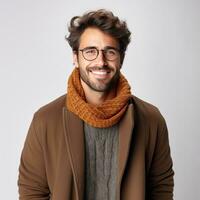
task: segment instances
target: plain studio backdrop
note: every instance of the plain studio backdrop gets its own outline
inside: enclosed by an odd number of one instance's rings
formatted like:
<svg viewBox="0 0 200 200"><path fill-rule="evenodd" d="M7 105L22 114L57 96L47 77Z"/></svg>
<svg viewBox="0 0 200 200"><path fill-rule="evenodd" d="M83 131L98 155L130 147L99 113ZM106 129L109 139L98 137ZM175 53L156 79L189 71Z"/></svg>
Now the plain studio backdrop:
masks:
<svg viewBox="0 0 200 200"><path fill-rule="evenodd" d="M122 70L132 87L132 92L137 96L157 106L165 118L168 126L170 141L175 173L175 200L200 200L200 160L199 156L200 136L199 126L200 120L200 83L199 79L200 73L200 0L136 0L110 1L106 0L98 1L86 0L82 1L52 0L0 0L0 103L0 177L1 199L11 200L18 199L17 177L20 155L29 126L34 113L37 109L65 93L67 85L67 80L73 68L72 59L72 52L64 38L67 33L67 25L73 16L80 15L86 11L101 8L110 9L121 18L127 21L128 26L132 33L132 41L128 48Z"/></svg>

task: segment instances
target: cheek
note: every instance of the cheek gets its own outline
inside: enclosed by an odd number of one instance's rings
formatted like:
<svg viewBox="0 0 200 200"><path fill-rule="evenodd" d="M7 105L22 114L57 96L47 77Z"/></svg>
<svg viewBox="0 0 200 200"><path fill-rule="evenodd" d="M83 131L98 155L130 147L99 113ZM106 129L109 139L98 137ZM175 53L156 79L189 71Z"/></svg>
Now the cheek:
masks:
<svg viewBox="0 0 200 200"><path fill-rule="evenodd" d="M79 54L77 57L77 65L78 67L82 67L84 65L84 61Z"/></svg>
<svg viewBox="0 0 200 200"><path fill-rule="evenodd" d="M91 62L87 62L86 60L80 59L79 58L78 65L79 67L85 70L88 66L91 66Z"/></svg>
<svg viewBox="0 0 200 200"><path fill-rule="evenodd" d="M120 60L116 60L113 64L112 62L112 67L113 65L116 69L120 69L121 67L121 65Z"/></svg>

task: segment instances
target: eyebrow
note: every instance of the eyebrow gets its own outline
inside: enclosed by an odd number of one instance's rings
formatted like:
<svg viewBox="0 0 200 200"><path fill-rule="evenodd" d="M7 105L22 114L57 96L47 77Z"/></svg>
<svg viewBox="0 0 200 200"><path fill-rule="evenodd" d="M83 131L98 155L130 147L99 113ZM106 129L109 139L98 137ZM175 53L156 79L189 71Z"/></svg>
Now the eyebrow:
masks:
<svg viewBox="0 0 200 200"><path fill-rule="evenodd" d="M95 46L88 46L84 48L81 49L89 49L98 48Z"/></svg>
<svg viewBox="0 0 200 200"><path fill-rule="evenodd" d="M119 48L111 46L107 46L103 49L110 49L119 50Z"/></svg>
<svg viewBox="0 0 200 200"><path fill-rule="evenodd" d="M116 47L110 46L106 46L102 49L107 50L105 49L109 49L120 50ZM94 48L99 49L97 46L88 46L84 48L81 49L90 49Z"/></svg>

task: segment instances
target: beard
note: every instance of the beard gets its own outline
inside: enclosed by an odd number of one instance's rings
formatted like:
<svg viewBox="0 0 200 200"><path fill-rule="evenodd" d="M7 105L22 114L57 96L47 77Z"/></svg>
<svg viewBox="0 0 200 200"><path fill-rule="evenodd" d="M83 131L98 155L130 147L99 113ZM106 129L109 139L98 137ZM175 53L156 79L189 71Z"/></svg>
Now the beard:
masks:
<svg viewBox="0 0 200 200"><path fill-rule="evenodd" d="M99 66L92 67L88 67L87 65L86 69L81 69L83 68L79 67L80 75L81 80L88 85L89 88L95 91L100 92L107 92L111 90L117 86L117 83L119 79L120 75L120 68L116 68L116 70L109 66L97 67ZM101 79L92 80L90 76L90 73L92 73L92 70L104 70L108 71L108 74L113 73L113 74L111 77L109 74L108 78L104 79L101 80Z"/></svg>

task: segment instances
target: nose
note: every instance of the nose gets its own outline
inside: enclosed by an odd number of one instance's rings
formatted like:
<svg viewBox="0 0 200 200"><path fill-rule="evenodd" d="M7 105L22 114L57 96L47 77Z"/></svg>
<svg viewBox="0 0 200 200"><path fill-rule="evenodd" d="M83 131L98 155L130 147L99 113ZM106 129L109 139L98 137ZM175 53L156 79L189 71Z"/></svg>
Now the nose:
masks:
<svg viewBox="0 0 200 200"><path fill-rule="evenodd" d="M100 66L104 66L108 64L105 56L103 51L101 50L100 49L99 54L95 60L97 65Z"/></svg>

